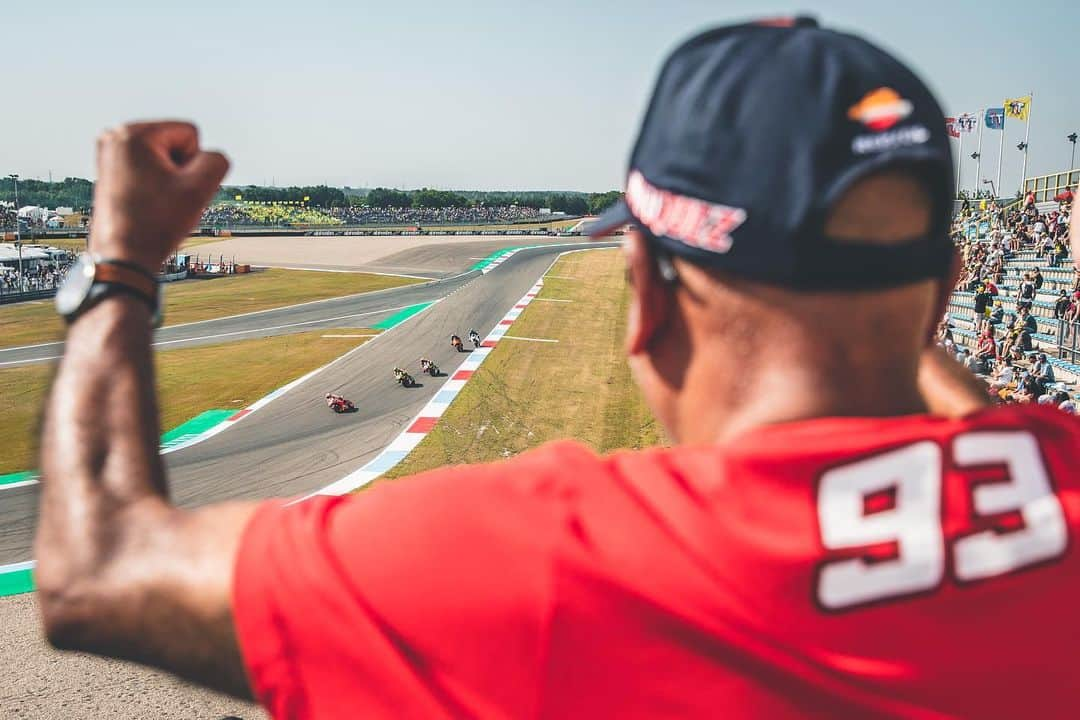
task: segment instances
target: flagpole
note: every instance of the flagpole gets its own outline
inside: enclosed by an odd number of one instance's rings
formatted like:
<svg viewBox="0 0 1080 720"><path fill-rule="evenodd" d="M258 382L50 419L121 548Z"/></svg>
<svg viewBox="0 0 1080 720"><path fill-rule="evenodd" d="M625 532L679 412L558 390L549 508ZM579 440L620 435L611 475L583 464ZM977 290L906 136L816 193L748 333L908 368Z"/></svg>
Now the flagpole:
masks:
<svg viewBox="0 0 1080 720"><path fill-rule="evenodd" d="M965 134L959 122L959 116L957 119L957 127L959 130L960 139L958 154L956 190L958 197L961 189L961 173L963 158L963 143Z"/></svg>
<svg viewBox="0 0 1080 720"><path fill-rule="evenodd" d="M977 165L975 189L977 194L979 194L982 179L981 178L981 159L982 155L981 151L982 145L982 138L983 126L985 123L985 109L979 110L979 130L976 155Z"/></svg>
<svg viewBox="0 0 1080 720"><path fill-rule="evenodd" d="M999 153L997 167L997 175L996 194L1003 197L1003 189L1001 184L1002 176L1003 152L1003 148L1005 133L1005 127L1007 118L1003 108L1002 117L1002 122L1000 130L999 145Z"/></svg>
<svg viewBox="0 0 1080 720"><path fill-rule="evenodd" d="M1021 193L1024 194L1026 183L1026 170L1028 158L1028 153L1029 149L1028 142L1030 130L1030 116L1032 111L1033 99L1033 92L1029 92L1028 108L1025 133L1021 188Z"/></svg>

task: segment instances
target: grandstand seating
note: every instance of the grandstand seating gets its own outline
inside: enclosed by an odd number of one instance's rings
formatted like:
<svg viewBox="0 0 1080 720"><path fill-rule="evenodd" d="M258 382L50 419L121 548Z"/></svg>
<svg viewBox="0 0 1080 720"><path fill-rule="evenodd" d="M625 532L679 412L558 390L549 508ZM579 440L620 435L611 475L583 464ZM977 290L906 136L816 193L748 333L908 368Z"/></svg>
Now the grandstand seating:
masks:
<svg viewBox="0 0 1080 720"><path fill-rule="evenodd" d="M963 248L966 261L961 284L949 299L945 318L956 346L974 348L982 318L975 314L976 293L970 290L982 280L992 280L998 290L993 303L1000 302L1004 314L1003 321L994 325L994 336L1000 346L1017 316L1017 300L1024 275L1039 268L1043 281L1030 302L1030 316L1034 319L1035 331L1031 333L1032 349L1026 354L1044 353L1053 369L1056 381L1049 390L1065 390L1080 401L1080 342L1076 337L1080 332L1080 325L1069 327L1055 316L1055 307L1063 291L1070 297L1077 289L1078 277L1071 258L1058 258L1055 263L1042 247L1046 237L1052 238L1051 246L1065 234L1070 202L1049 201L1031 196L1001 210L992 202L981 201L977 210L966 203L959 211L953 226L953 237Z"/></svg>
<svg viewBox="0 0 1080 720"><path fill-rule="evenodd" d="M995 338L1002 339L1015 314L1018 281L1022 272L1039 266L1045 281L1032 303L1031 314L1035 317L1038 331L1032 334L1034 349L1030 352L1044 352L1055 371L1058 380L1073 390L1080 390L1080 364L1070 357L1058 356L1060 324L1053 316L1054 306L1061 290L1071 291L1077 277L1070 257L1059 267L1047 267L1045 261L1037 258L1035 250L1021 250L1005 263L1005 281L998 286L999 294L994 300L1000 300L1005 310L1005 322L996 327ZM973 347L977 336L974 309L974 293L957 289L950 298L947 311L954 338L958 345Z"/></svg>

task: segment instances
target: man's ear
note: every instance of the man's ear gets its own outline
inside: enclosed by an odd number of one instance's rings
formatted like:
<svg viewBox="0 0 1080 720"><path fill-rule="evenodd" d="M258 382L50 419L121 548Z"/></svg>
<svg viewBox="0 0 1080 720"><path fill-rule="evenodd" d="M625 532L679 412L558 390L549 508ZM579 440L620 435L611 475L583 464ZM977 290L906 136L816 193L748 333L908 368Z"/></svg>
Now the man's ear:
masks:
<svg viewBox="0 0 1080 720"><path fill-rule="evenodd" d="M631 285L631 295L626 340L627 354L632 355L645 353L668 319L672 300L670 286L660 275L656 262L649 250L646 238L636 229L624 238L623 248Z"/></svg>

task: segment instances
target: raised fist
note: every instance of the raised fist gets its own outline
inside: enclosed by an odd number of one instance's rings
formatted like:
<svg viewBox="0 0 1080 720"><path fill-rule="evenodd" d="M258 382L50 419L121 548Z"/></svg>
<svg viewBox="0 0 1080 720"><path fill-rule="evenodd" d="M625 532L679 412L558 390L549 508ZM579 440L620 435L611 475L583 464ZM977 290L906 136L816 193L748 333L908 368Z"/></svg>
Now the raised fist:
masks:
<svg viewBox="0 0 1080 720"><path fill-rule="evenodd" d="M196 126L185 122L163 121L129 124L104 132L97 143L98 175L94 194L93 223L90 236L90 249L105 258L132 261L154 274L168 256L195 227L204 209L217 190L228 169L228 161L221 153L201 151Z"/></svg>

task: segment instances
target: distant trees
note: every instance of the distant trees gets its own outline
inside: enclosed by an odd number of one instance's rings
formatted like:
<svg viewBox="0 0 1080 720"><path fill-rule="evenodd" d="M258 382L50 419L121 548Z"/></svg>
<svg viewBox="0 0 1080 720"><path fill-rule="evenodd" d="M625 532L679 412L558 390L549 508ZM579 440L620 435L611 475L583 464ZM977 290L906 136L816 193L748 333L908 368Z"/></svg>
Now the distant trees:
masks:
<svg viewBox="0 0 1080 720"><path fill-rule="evenodd" d="M307 204L316 207L343 207L348 205L344 191L340 188L335 188L324 185L308 186L274 187L250 185L246 186L223 186L215 198L215 202L232 201L239 195L243 201L260 202L303 202L307 197Z"/></svg>
<svg viewBox="0 0 1080 720"><path fill-rule="evenodd" d="M411 198L408 192L379 187L369 191L366 196L355 196L351 198L353 201L375 207L407 207L411 206Z"/></svg>
<svg viewBox="0 0 1080 720"><path fill-rule="evenodd" d="M213 202L232 202L239 196L241 201L260 202L302 202L311 207L329 208L360 204L378 207L413 207L434 208L467 207L480 205L546 208L571 215L595 214L604 210L623 196L619 190L599 193L532 191L454 191L425 188L417 190L402 190L380 187L369 190L330 187L325 185L280 187L248 185L244 186L223 186ZM53 208L67 206L79 211L86 211L92 203L93 182L79 178L66 178L62 181L52 183L27 179L18 181L19 205L35 205ZM14 182L6 176L0 177L0 200L14 201Z"/></svg>
<svg viewBox="0 0 1080 720"><path fill-rule="evenodd" d="M588 196L588 210L589 214L599 214L623 198L623 192L614 190L603 193L593 193Z"/></svg>
<svg viewBox="0 0 1080 720"><path fill-rule="evenodd" d="M468 207L474 204L461 195L452 191L435 190L427 188L412 192L412 207L438 208L457 207Z"/></svg>
<svg viewBox="0 0 1080 720"><path fill-rule="evenodd" d="M88 210L92 201L93 184L88 180L70 177L57 182L23 179L18 179L18 201L21 206L32 205L52 208L61 207L71 207L78 211ZM0 180L0 200L12 203L15 199L15 182L5 174Z"/></svg>
<svg viewBox="0 0 1080 720"><path fill-rule="evenodd" d="M513 205L536 208L548 208L555 212L562 212L572 215L583 215L602 211L622 197L622 192L589 193L571 192L556 193L533 191L516 192L498 191L449 191L426 188L408 191L380 187L369 190L364 194L350 189L350 202L377 207L419 207L432 208L465 207L482 205L493 206L508 206Z"/></svg>

